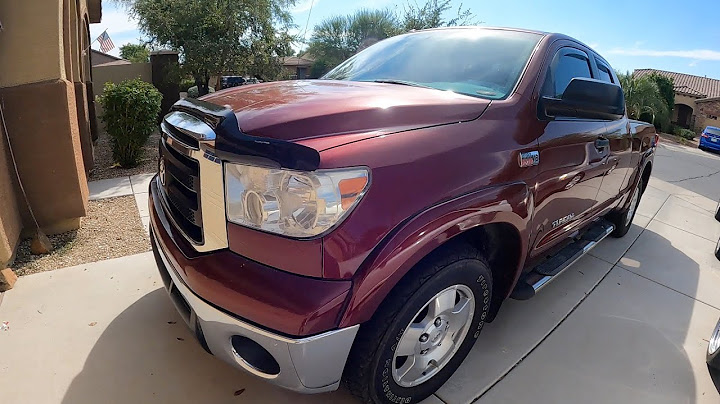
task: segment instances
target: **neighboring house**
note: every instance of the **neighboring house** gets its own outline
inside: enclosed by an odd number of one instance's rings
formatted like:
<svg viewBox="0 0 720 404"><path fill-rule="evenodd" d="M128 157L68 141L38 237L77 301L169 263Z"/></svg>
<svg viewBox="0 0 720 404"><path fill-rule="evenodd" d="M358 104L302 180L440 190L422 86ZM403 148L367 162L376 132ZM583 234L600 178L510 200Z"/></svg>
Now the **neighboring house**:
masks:
<svg viewBox="0 0 720 404"><path fill-rule="evenodd" d="M92 85L89 24L101 22L101 0L23 0L19 1L0 1L0 20L3 28L0 32L0 104L6 125L0 124L0 269L12 258L22 231L30 235L35 226L26 206L30 205L37 221L46 233L53 234L77 229L87 212L88 192L86 173L93 166L93 151L94 109ZM19 176L28 200L27 204L21 192L14 168L19 171ZM15 162L10 153L11 145Z"/></svg>
<svg viewBox="0 0 720 404"><path fill-rule="evenodd" d="M315 60L308 58L304 55L302 57L290 56L281 58L281 63L286 73L290 79L303 79L310 78L310 70Z"/></svg>
<svg viewBox="0 0 720 404"><path fill-rule="evenodd" d="M104 53L94 49L90 49L91 53L91 63L92 67L103 65L120 65L131 64L131 62L127 60Z"/></svg>
<svg viewBox="0 0 720 404"><path fill-rule="evenodd" d="M674 79L675 103L671 121L679 126L697 131L701 130L708 126L720 127L720 79L716 79L680 73L651 69L637 69L633 74L640 77L652 73L656 73Z"/></svg>

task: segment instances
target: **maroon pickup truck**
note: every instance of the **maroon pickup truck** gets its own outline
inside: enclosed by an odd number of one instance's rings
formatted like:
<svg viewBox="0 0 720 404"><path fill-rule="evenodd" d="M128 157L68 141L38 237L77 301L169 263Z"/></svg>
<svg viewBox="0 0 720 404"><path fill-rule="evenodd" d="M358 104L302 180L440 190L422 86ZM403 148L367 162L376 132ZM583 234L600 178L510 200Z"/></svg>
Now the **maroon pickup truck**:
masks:
<svg viewBox="0 0 720 404"><path fill-rule="evenodd" d="M609 234L619 238L627 232L651 172L657 138L653 126L627 119L623 92L611 66L589 47L567 36L513 29L451 28L415 32L386 39L353 56L319 80L264 83L220 91L197 100L180 100L163 120L159 172L150 185L151 238L158 265L172 301L207 352L278 386L306 393L333 391L343 380L351 392L366 402L411 403L429 396L448 379L470 351L484 324L494 320L505 298L528 299Z"/></svg>

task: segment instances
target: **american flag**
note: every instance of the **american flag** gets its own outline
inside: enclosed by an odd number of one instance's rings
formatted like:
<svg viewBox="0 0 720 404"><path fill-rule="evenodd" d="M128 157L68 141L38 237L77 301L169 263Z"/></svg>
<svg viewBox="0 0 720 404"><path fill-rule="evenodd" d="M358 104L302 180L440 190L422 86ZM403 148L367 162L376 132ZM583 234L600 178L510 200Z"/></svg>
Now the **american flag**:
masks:
<svg viewBox="0 0 720 404"><path fill-rule="evenodd" d="M100 49L103 53L107 53L115 47L106 30L96 39L100 44Z"/></svg>

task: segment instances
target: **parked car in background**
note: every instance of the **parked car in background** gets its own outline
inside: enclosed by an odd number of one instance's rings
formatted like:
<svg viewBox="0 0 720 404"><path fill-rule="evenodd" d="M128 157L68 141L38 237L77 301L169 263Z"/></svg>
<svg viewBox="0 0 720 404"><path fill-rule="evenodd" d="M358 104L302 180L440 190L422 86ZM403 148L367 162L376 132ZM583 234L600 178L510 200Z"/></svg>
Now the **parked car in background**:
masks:
<svg viewBox="0 0 720 404"><path fill-rule="evenodd" d="M720 151L720 128L712 126L707 126L701 134L698 148L702 150L709 150Z"/></svg>
<svg viewBox="0 0 720 404"><path fill-rule="evenodd" d="M306 393L334 391L342 381L365 403L416 403L434 393L463 362L486 322L494 320L506 298L528 300L607 236L623 237L628 231L652 170L657 135L652 125L627 119L623 90L611 65L588 46L568 36L523 30L484 28L448 28L415 32L386 39L353 56L319 80L282 81L222 90L202 98L179 100L162 122L159 173L150 186L151 241L157 264L172 301L201 344L211 354L258 377L285 388Z"/></svg>
<svg viewBox="0 0 720 404"><path fill-rule="evenodd" d="M221 83L222 89L241 86L251 84L256 84L260 82L257 78L252 77L234 76L221 76Z"/></svg>

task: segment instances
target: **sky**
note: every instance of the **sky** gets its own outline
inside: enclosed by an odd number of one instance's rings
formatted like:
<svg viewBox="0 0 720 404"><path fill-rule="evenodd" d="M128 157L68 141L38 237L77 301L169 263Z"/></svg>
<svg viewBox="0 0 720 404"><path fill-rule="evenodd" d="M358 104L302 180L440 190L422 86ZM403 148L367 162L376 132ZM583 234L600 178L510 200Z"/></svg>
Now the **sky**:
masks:
<svg viewBox="0 0 720 404"><path fill-rule="evenodd" d="M609 0L592 2L584 0L463 0L463 6L470 9L485 26L515 27L567 34L587 44L603 56L618 71L630 71L640 68L651 68L716 78L720 79L720 0ZM298 0L292 11L297 32L309 39L316 24L328 17L350 13L363 8L382 8L401 9L407 0ZM116 47L109 53L117 56L119 47L126 43L137 43L143 38L135 22L122 7L104 0L102 22L91 26L91 38L95 38L106 29ZM462 1L453 0L456 8ZM99 50L99 44L95 42L92 47ZM303 45L296 44L296 50Z"/></svg>

